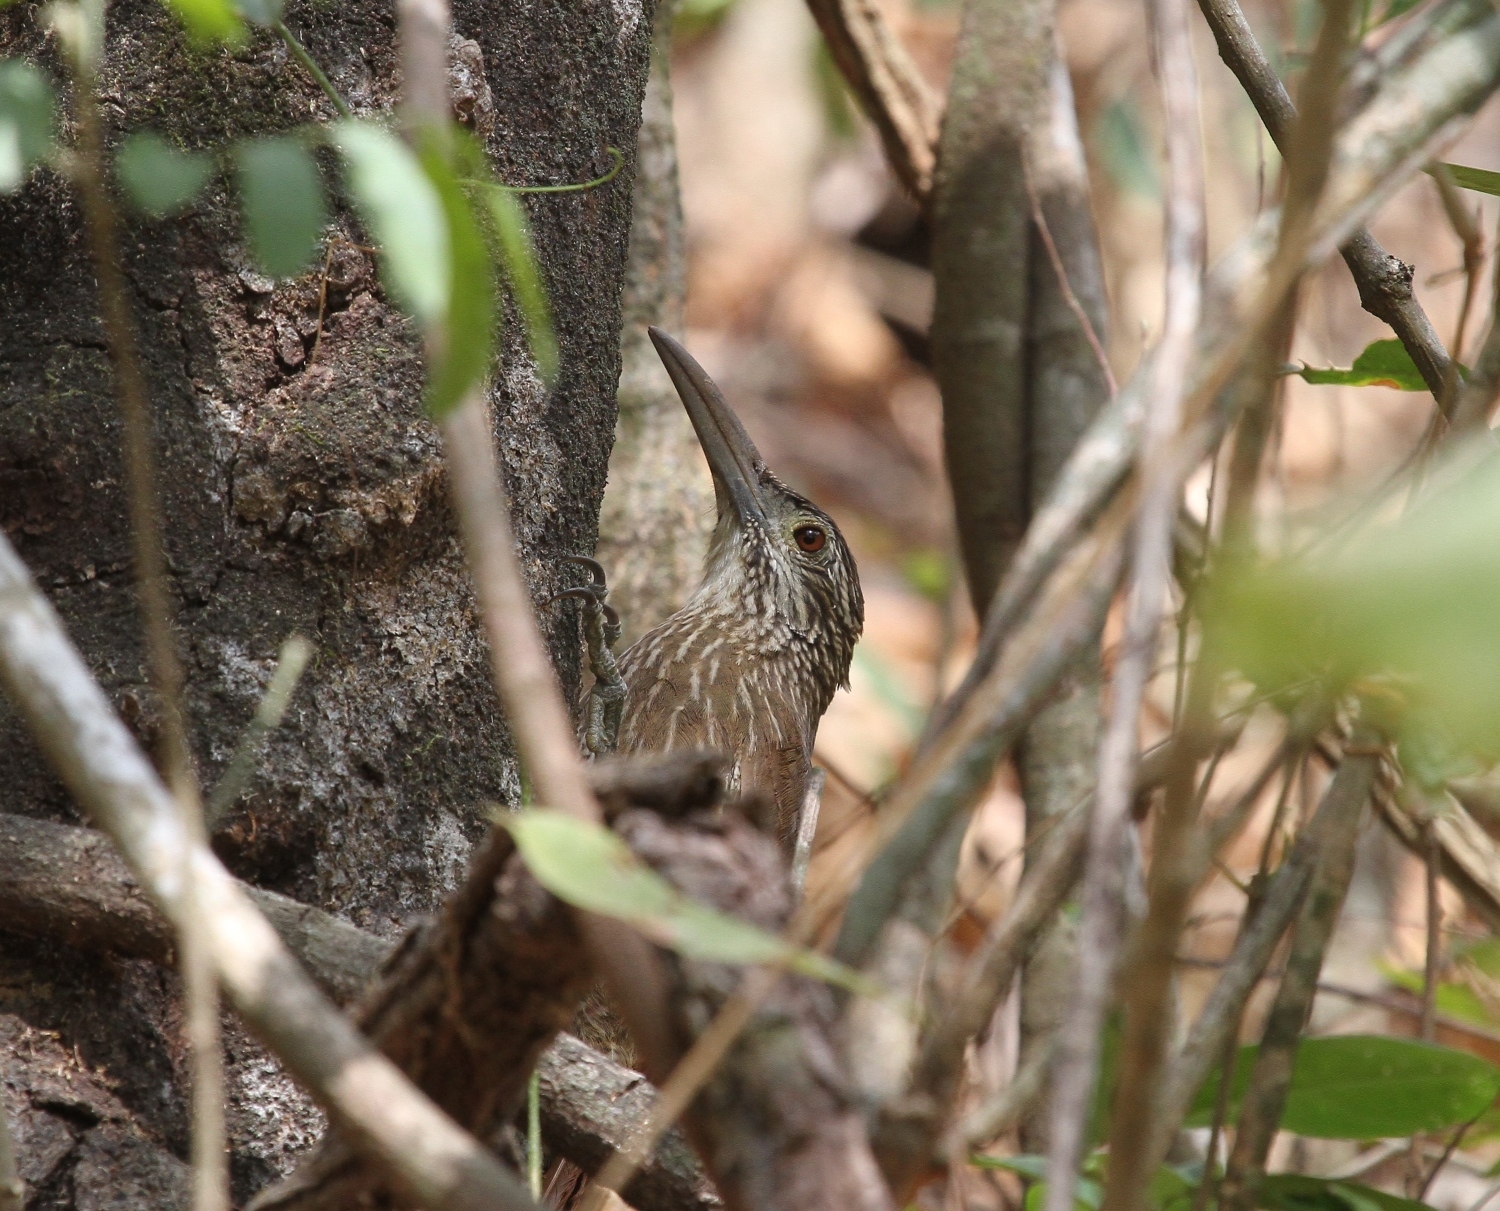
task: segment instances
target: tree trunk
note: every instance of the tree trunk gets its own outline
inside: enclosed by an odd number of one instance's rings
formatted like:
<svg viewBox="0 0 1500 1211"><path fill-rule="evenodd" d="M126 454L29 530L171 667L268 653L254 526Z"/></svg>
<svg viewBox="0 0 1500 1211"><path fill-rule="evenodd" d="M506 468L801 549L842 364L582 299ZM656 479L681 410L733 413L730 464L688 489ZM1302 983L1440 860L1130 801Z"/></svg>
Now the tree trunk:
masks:
<svg viewBox="0 0 1500 1211"><path fill-rule="evenodd" d="M206 787L221 773L291 631L309 636L318 651L248 790L214 827L214 844L239 876L391 933L454 885L484 824L485 802L517 800L520 784L510 738L491 687L464 564L449 513L437 435L421 413L420 338L380 289L367 235L343 208L334 222L326 311L319 333L321 266L275 283L255 273L238 238L231 193L220 178L183 220L128 222L123 249L154 406L179 646L187 667L191 740ZM593 191L527 196L562 353L560 380L549 394L511 331L491 398L523 562L540 606L569 579L557 555L591 552L615 420L620 295L630 217L631 181L651 30L650 12L597 0L556 7L519 0L457 0L459 111L483 138L503 181L554 185L600 176L618 147L627 171ZM118 416L75 193L49 171L0 206L0 518L127 720L150 746L161 715L147 688L130 565ZM33 1207L164 1207L182 1203L188 1128L176 982L154 968L0 937L0 1024L9 1104ZM334 115L318 88L263 30L237 52L193 50L160 4L125 0L111 8L99 89L112 135L151 125L182 146L207 148ZM241 1031L229 1033L234 1195L241 1202L317 1136L320 1117ZM286 18L361 117L389 112L399 85L389 6L350 0L338 6L295 7ZM58 821L78 818L13 713L0 702L0 759L11 809ZM58 70L32 5L0 13L0 54L23 54ZM540 611L564 683L576 690L579 653L574 606Z"/></svg>

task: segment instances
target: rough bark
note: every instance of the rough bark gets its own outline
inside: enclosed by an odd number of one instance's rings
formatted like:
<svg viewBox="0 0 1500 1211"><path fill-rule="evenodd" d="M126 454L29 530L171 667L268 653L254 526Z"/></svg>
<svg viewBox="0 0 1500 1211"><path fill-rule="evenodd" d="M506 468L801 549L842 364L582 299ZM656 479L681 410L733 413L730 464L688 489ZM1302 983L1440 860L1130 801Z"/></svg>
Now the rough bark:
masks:
<svg viewBox="0 0 1500 1211"><path fill-rule="evenodd" d="M650 73L643 105L632 221L622 309L619 420L600 520L600 535L596 555L610 575L611 599L623 619L619 651L682 606L700 578L714 515L712 479L685 411L646 332L651 324L682 336L686 285L686 258L669 69L674 0L661 0L656 9Z"/></svg>
<svg viewBox="0 0 1500 1211"><path fill-rule="evenodd" d="M1031 228L1028 401L1028 518L1043 505L1060 470L1108 395L1107 372L1073 308L1080 307L1101 347L1106 339L1108 309L1098 243L1091 216L1087 175L1067 70L1059 56L1051 64L1051 85L1045 107L1028 138L1028 161L1036 202L1060 265L1054 265L1039 227ZM1094 791L1101 722L1100 668L1097 650L1087 651L1063 682L1054 701L1040 711L1018 745L1016 759L1026 811L1026 838L1037 838ZM1076 940L1073 919L1059 915L1024 966L1020 988L1020 1062L1023 1066L1037 1048L1047 1046L1071 991ZM1046 1096L1035 1100L1020 1124L1024 1150L1046 1153ZM1036 847L1028 847L1028 866L1035 861Z"/></svg>
<svg viewBox="0 0 1500 1211"><path fill-rule="evenodd" d="M155 411L180 647L188 670L188 713L201 775L211 785L252 713L282 638L299 629L319 652L250 789L218 826L214 844L240 877L344 914L380 934L434 905L457 878L483 825L479 804L519 796L510 741L490 687L467 579L447 508L436 435L422 414L419 338L384 296L367 253L336 247L317 352L319 269L274 283L254 272L239 241L228 186L218 180L183 220L131 220L123 253ZM0 521L56 604L100 679L143 741L155 741L160 714L148 691L133 604L116 410L76 199L61 178L44 171L0 212ZM630 171L598 190L528 199L563 354L559 385L549 395L511 334L492 398L523 557L539 601L559 587L555 554L590 550L613 426L619 300L630 199ZM465 108L505 180L553 184L598 176L618 146L632 167L650 19L638 6L591 0L563 11L519 0L459 0L454 22L480 51L482 72ZM7 942L0 1025L11 1031L54 1031L90 1080L108 1068L117 1130L140 1145L143 1166L165 1174L186 1155L187 1131L174 979L132 962L101 963L77 951ZM100 81L111 137L148 124L185 146L209 148L333 115L329 104L274 39L259 33L239 52L193 51L164 8L147 0L112 5ZM232 1044L235 1196L264 1184L315 1131L320 1121L254 1046ZM360 115L387 111L398 88L392 12L359 0L332 8L293 6L287 17ZM39 818L77 818L10 708L0 704L0 755L11 803ZM109 1186L82 1178L91 1154L77 1146L61 1154L34 1206L83 1206ZM33 5L0 13L0 54L30 56L57 70ZM564 680L577 682L577 642L561 611L544 615ZM24 1117L51 1103L23 1063L5 1070ZM110 1195L122 1210L175 1202L123 1184ZM346 211L338 211L333 234L370 243Z"/></svg>

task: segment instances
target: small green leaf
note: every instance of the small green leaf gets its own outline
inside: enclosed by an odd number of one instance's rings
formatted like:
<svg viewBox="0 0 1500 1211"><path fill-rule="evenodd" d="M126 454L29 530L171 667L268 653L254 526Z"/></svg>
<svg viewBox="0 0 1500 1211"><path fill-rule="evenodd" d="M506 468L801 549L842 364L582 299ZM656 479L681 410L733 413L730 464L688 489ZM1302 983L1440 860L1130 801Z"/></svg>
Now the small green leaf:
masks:
<svg viewBox="0 0 1500 1211"><path fill-rule="evenodd" d="M1354 1182L1285 1173L1266 1175L1261 1188L1259 1204L1268 1211L1432 1211L1426 1204L1397 1196Z"/></svg>
<svg viewBox="0 0 1500 1211"><path fill-rule="evenodd" d="M428 146L420 157L423 167L441 199L448 226L452 290L444 332L444 346L429 369L426 407L435 419L459 404L474 385L481 381L489 369L493 354L495 315L493 272L488 250L465 193L452 170L449 159L434 148ZM465 138L463 132L452 131L451 139Z"/></svg>
<svg viewBox="0 0 1500 1211"><path fill-rule="evenodd" d="M186 208L202 188L213 171L213 158L205 153L179 151L153 130L133 132L124 142L117 156L116 171L132 204L140 211L158 218L170 216Z"/></svg>
<svg viewBox="0 0 1500 1211"><path fill-rule="evenodd" d="M220 43L237 45L244 40L244 27L236 8L229 0L167 0L169 6L184 26L192 41L201 45Z"/></svg>
<svg viewBox="0 0 1500 1211"><path fill-rule="evenodd" d="M328 218L321 175L309 149L294 137L270 137L243 141L234 152L248 244L260 268L274 278L297 274L311 261Z"/></svg>
<svg viewBox="0 0 1500 1211"><path fill-rule="evenodd" d="M356 205L382 251L382 266L386 283L397 303L427 325L439 323L447 318L452 285L450 239L443 201L415 154L391 131L369 122L347 119L333 125L331 139L344 158L348 183Z"/></svg>
<svg viewBox="0 0 1500 1211"><path fill-rule="evenodd" d="M50 154L53 141L55 101L51 84L43 72L23 59L0 60L0 194L12 192L19 187L32 167Z"/></svg>
<svg viewBox="0 0 1500 1211"><path fill-rule="evenodd" d="M978 1168L1013 1172L1025 1179L1028 1184L1023 1204L1024 1211L1041 1211L1045 1207L1047 1185L1045 1180L1048 1164L1047 1157L1036 1155L994 1157L981 1154L972 1154L969 1159L971 1164ZM1074 1201L1075 1211L1098 1211L1103 1201L1103 1182L1081 1173L1075 1182Z"/></svg>
<svg viewBox="0 0 1500 1211"><path fill-rule="evenodd" d="M1453 164L1446 164L1455 184L1462 188L1500 197L1500 172Z"/></svg>
<svg viewBox="0 0 1500 1211"><path fill-rule="evenodd" d="M740 964L774 964L869 995L880 995L861 975L817 953L798 948L772 934L687 898L642 862L611 831L552 810L528 809L496 817L511 833L530 872L548 891L578 908L627 921L655 943L677 950L690 959Z"/></svg>
<svg viewBox="0 0 1500 1211"><path fill-rule="evenodd" d="M1378 1036L1334 1036L1300 1041L1281 1128L1298 1134L1320 1138L1361 1140L1399 1137L1449 1128L1478 1116L1500 1093L1500 1070L1470 1053L1410 1040ZM1236 1112L1248 1084L1258 1048L1249 1045L1239 1051L1229 1099ZM1207 1126L1211 1122L1218 1077L1216 1071L1199 1091L1186 1125Z"/></svg>
<svg viewBox="0 0 1500 1211"><path fill-rule="evenodd" d="M1319 369L1305 366L1291 371L1309 383L1356 386L1383 386L1404 391L1426 391L1426 383L1402 343L1395 339L1375 341L1365 348L1348 370L1335 368Z"/></svg>
<svg viewBox="0 0 1500 1211"><path fill-rule="evenodd" d="M498 186L483 187L499 263L522 318L531 355L544 382L550 385L556 380L559 357L548 296L542 280L529 225L523 208L513 192Z"/></svg>

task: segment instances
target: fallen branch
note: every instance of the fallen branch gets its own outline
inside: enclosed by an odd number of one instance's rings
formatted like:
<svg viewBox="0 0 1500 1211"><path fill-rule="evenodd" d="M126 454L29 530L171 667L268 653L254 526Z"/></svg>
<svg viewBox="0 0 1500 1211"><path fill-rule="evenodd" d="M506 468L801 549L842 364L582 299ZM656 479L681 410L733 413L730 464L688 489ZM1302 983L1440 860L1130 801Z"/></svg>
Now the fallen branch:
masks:
<svg viewBox="0 0 1500 1211"><path fill-rule="evenodd" d="M174 962L174 932L101 832L11 815L0 817L0 921L6 929L99 952L142 958L167 966ZM594 1176L621 1146L657 1094L642 1077L563 1033L540 1058L543 1131L548 1147ZM277 894L241 885L288 947L337 1002L350 1001L370 982L394 946L332 915ZM654 1152L626 1192L633 1204L657 1211L710 1211L720 1203L680 1133L671 1133Z"/></svg>
<svg viewBox="0 0 1500 1211"><path fill-rule="evenodd" d="M252 1029L370 1159L394 1172L415 1199L428 1208L531 1208L525 1188L487 1150L445 1115L362 1037L307 976L267 922L207 846L191 838L172 797L107 700L8 541L0 535L0 680L72 794L114 841L147 893L177 930L189 928L188 915L195 914L223 988ZM192 888L182 874L190 868Z"/></svg>

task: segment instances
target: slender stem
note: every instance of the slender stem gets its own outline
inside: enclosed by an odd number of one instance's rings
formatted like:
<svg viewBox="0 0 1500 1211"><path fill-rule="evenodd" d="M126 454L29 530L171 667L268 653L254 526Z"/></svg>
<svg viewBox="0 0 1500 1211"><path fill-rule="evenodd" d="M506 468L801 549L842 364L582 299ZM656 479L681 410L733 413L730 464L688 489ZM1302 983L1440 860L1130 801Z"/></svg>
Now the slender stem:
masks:
<svg viewBox="0 0 1500 1211"><path fill-rule="evenodd" d="M1197 84L1185 0L1156 0L1148 5L1166 121L1169 186L1166 204L1166 298L1162 336L1153 356L1154 388L1145 421L1140 470L1140 499L1131 552L1132 572L1124 635L1113 681L1111 714L1100 751L1096 812L1090 831L1075 999L1063 1028L1064 1048L1054 1079L1046 1211L1071 1211L1098 1060L1098 1041L1125 929L1125 858L1139 746L1139 714L1151 672L1169 579L1172 533L1188 468L1171 456L1181 423L1190 360L1201 307L1205 241L1202 154ZM1158 1005L1149 1026L1162 1037L1148 1041L1141 1028L1148 1024L1138 1011L1134 1041L1127 1021L1127 1076L1133 1051L1141 1074L1158 1065L1166 1028ZM1122 1193L1145 1183L1128 1165L1135 1153L1112 1152L1105 1207L1120 1207ZM1155 885L1172 848L1186 842L1185 827L1163 817L1156 828L1157 855L1150 870ZM1141 1087L1142 1104L1150 1106L1147 1087Z"/></svg>
<svg viewBox="0 0 1500 1211"><path fill-rule="evenodd" d="M1424 973L1419 1020L1419 1037L1425 1042L1434 1042L1436 1038L1436 1000L1439 980L1442 940L1441 933L1442 925L1439 892L1442 852L1437 828L1429 805L1422 826L1424 845L1425 923ZM1430 1178L1423 1175L1423 1154L1427 1137L1422 1132L1412 1134L1408 1151L1406 1181L1408 1197L1419 1199Z"/></svg>
<svg viewBox="0 0 1500 1211"><path fill-rule="evenodd" d="M99 287L103 321L123 420L125 467L138 600L150 679L163 715L163 759L182 822L189 835L200 841L206 836L198 786L187 739L183 697L184 676L174 643L151 408L130 311L129 290L120 256L117 215L106 181L101 117L95 97L93 65L84 50L72 54L75 111L78 125L78 182ZM182 972L192 1076L192 1149L194 1206L199 1211L222 1211L229 1203L218 992L212 961L195 913L182 921ZM181 874L191 888L192 872L186 865Z"/></svg>
<svg viewBox="0 0 1500 1211"><path fill-rule="evenodd" d="M1442 399L1451 360L1411 288L1411 269L1386 253L1365 228L1360 228L1340 250L1356 282L1364 309L1390 324L1413 359L1435 399ZM1284 155L1288 153L1296 109L1282 82L1257 41L1237 0L1199 0L1199 6L1217 42L1221 59L1236 76L1258 112L1268 133Z"/></svg>
<svg viewBox="0 0 1500 1211"><path fill-rule="evenodd" d="M1324 958L1352 876L1358 824L1373 787L1379 763L1378 738L1367 728L1359 729L1324 798L1333 810L1324 813L1317 846L1317 869L1292 938L1291 949L1278 993L1270 1012L1241 1107L1235 1142L1221 1187L1219 1205L1225 1211L1250 1211L1257 1206L1269 1149L1283 1114L1298 1042L1310 1015Z"/></svg>
<svg viewBox="0 0 1500 1211"><path fill-rule="evenodd" d="M326 74L288 27L283 20L278 19L270 26L281 38L294 58L298 61L319 86L343 119L352 119L354 115L351 109Z"/></svg>
<svg viewBox="0 0 1500 1211"><path fill-rule="evenodd" d="M530 1192L533 1199L540 1203L542 1196L543 1165L540 1097L540 1069L533 1071L528 1082L527 1107L527 1175Z"/></svg>

